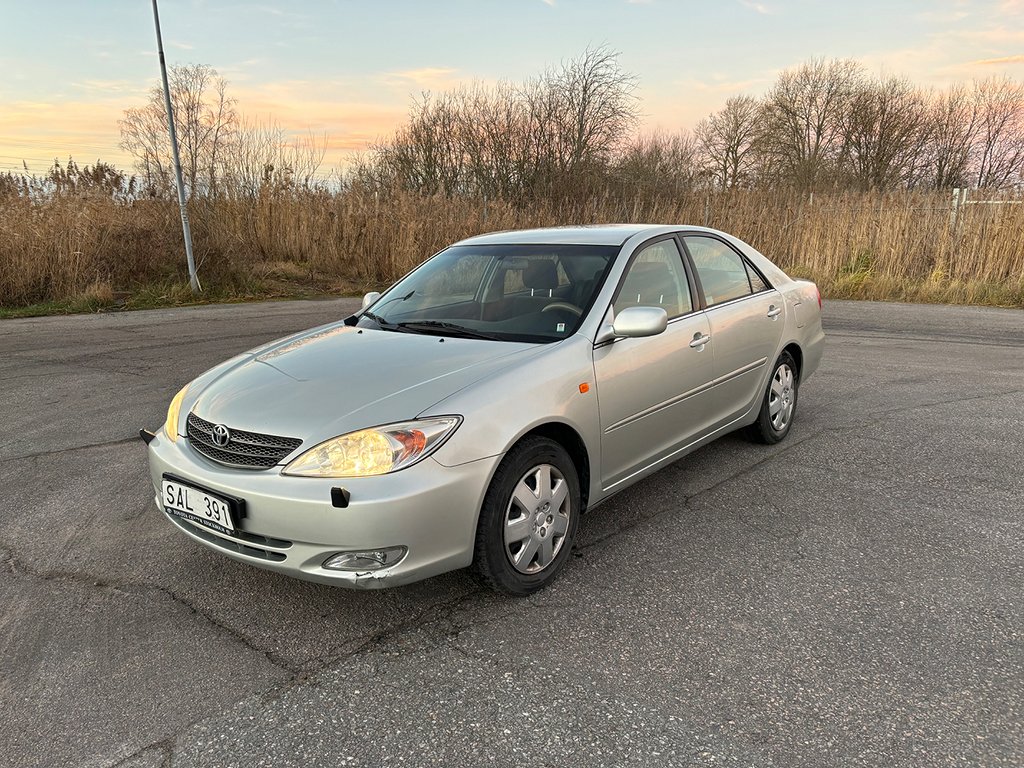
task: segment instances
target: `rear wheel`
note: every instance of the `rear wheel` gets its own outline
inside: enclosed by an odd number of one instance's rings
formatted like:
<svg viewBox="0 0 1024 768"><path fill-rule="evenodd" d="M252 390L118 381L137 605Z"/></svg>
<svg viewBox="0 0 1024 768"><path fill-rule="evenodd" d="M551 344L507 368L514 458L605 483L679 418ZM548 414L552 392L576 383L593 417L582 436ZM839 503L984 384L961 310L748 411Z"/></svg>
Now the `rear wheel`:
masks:
<svg viewBox="0 0 1024 768"><path fill-rule="evenodd" d="M757 419L747 430L747 434L752 440L766 444L777 444L786 437L791 427L796 410L798 391L798 383L797 368L794 360L788 352L783 352L776 361L774 370L767 387Z"/></svg>
<svg viewBox="0 0 1024 768"><path fill-rule="evenodd" d="M577 528L580 506L580 487L575 465L563 447L549 438L529 437L512 448L499 465L484 500L478 525L474 558L474 567L483 580L494 589L511 595L527 595L542 588L552 581L568 559Z"/></svg>

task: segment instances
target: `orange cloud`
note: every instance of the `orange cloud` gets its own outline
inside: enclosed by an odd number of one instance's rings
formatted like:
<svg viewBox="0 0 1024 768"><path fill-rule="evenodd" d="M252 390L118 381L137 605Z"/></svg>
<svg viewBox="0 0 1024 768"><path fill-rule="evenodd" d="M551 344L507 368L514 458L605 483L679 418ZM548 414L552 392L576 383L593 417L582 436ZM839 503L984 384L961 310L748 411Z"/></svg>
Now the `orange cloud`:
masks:
<svg viewBox="0 0 1024 768"><path fill-rule="evenodd" d="M27 163L31 172L44 171L58 157L63 163L70 155L82 165L93 163L98 159L126 168L131 162L119 147L119 132L117 124L123 113L124 105L114 101L83 102L77 101L58 103L20 101L8 105L0 113L0 153L3 157L2 167L9 170L13 166L21 169L21 161Z"/></svg>
<svg viewBox="0 0 1024 768"><path fill-rule="evenodd" d="M1017 64L1024 63L1024 54L978 60L970 62L971 65L981 65L979 66L990 65Z"/></svg>
<svg viewBox="0 0 1024 768"><path fill-rule="evenodd" d="M307 81L268 82L258 86L233 90L241 114L251 119L272 121L296 139L311 134L320 137L326 135L325 167L333 167L344 163L353 153L366 150L375 141L384 137L406 118L407 106L404 100L380 103L359 99L344 99L345 89L332 84ZM331 98L337 92L338 98Z"/></svg>
<svg viewBox="0 0 1024 768"><path fill-rule="evenodd" d="M63 163L70 155L83 166L99 159L125 169L132 168L133 159L120 149L119 121L125 109L145 102L145 89L134 90L119 83L93 81L80 84L84 96L97 95L95 100L82 99L65 102L24 101L9 103L0 112L0 171L21 169L23 160L32 172L44 172L57 157ZM388 92L380 103L373 100L370 89L351 84L308 81L280 81L230 89L241 115L251 120L277 123L292 139L302 139L312 134L325 143L324 169L330 169L342 164L355 153L366 150L375 141L383 138L406 118L408 95Z"/></svg>

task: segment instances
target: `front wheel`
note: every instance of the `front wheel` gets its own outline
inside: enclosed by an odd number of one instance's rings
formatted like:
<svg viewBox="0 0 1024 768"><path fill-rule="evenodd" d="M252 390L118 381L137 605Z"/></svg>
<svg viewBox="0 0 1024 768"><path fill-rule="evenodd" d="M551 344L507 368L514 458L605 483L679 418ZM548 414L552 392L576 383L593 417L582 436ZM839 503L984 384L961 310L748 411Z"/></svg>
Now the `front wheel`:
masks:
<svg viewBox="0 0 1024 768"><path fill-rule="evenodd" d="M575 465L563 447L550 439L531 436L514 446L504 458L496 471L484 500L478 525L473 566L486 583L498 591L514 595L528 595L542 588L552 581L568 559L577 528L580 509L580 487Z"/></svg>
<svg viewBox="0 0 1024 768"><path fill-rule="evenodd" d="M748 428L747 434L752 440L766 444L776 444L787 436L792 424L797 404L798 388L797 368L794 360L788 352L783 352L776 361L774 370L763 398L757 420Z"/></svg>

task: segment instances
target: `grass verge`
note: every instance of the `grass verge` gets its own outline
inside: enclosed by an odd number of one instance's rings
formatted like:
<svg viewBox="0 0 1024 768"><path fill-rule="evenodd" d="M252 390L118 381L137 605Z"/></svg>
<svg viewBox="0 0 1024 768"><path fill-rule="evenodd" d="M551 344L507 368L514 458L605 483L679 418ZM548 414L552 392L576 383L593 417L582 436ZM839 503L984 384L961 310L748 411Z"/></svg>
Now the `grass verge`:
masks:
<svg viewBox="0 0 1024 768"><path fill-rule="evenodd" d="M359 296L367 291L383 287L335 281L296 282L264 277L250 281L245 286L206 286L200 295L193 295L188 282L168 282L143 286L131 294L118 294L100 285L71 300L40 303L19 307L0 307L0 319L137 310L223 303L235 303L276 300L336 298L344 296ZM947 281L939 279L916 281L874 275L868 270L860 270L818 281L824 298L836 300L862 300L985 306L1024 309L1024 282ZM790 276L814 279L808 270L797 267L789 270Z"/></svg>

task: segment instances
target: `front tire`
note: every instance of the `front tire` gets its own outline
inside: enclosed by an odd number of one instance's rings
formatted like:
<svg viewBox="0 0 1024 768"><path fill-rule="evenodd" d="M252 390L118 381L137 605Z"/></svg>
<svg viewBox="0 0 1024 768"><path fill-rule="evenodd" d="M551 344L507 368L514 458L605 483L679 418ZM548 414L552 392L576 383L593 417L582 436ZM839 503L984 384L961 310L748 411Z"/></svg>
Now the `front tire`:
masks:
<svg viewBox="0 0 1024 768"><path fill-rule="evenodd" d="M788 352L783 352L777 360L766 390L757 419L747 430L747 436L754 441L766 444L775 444L781 441L788 435L795 415L798 395L798 378L796 362Z"/></svg>
<svg viewBox="0 0 1024 768"><path fill-rule="evenodd" d="M497 591L523 597L543 588L553 580L569 558L578 525L581 498L578 475L574 463L561 445L547 438L537 436L524 439L510 450L498 467L485 497L478 524L473 566L484 582Z"/></svg>

